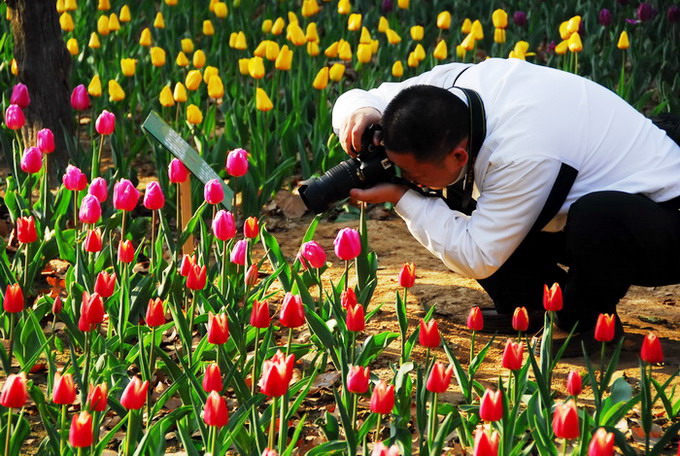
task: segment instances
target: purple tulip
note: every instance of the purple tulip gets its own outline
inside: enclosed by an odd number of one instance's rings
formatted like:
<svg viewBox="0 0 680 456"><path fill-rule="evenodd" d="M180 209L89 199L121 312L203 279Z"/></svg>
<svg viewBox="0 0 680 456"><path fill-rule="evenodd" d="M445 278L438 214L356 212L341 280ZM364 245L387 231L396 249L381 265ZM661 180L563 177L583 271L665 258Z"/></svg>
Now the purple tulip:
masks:
<svg viewBox="0 0 680 456"><path fill-rule="evenodd" d="M610 10L606 8L604 8L599 11L598 16L598 23L602 25L603 26L607 26L611 25L613 18Z"/></svg>
<svg viewBox="0 0 680 456"><path fill-rule="evenodd" d="M30 98L27 86L22 83L18 83L13 87L12 94L10 100L10 104L15 104L19 106L23 109L27 108L30 103Z"/></svg>
<svg viewBox="0 0 680 456"><path fill-rule="evenodd" d="M668 23L679 23L680 21L680 7L677 5L672 5L668 8L667 13L667 19Z"/></svg>
<svg viewBox="0 0 680 456"><path fill-rule="evenodd" d="M617 0L617 2L619 5L626 6L628 4L628 0Z"/></svg>
<svg viewBox="0 0 680 456"><path fill-rule="evenodd" d="M639 5L637 12L637 16L640 21L645 22L650 20L654 18L658 12L650 3L644 2Z"/></svg>
<svg viewBox="0 0 680 456"><path fill-rule="evenodd" d="M25 122L25 117L23 111L19 105L15 104L10 104L10 106L6 109L5 114L5 123L8 128L12 130L16 130L20 129L24 126Z"/></svg>
<svg viewBox="0 0 680 456"><path fill-rule="evenodd" d="M26 149L22 157L20 162L20 166L23 171L27 173L32 174L39 172L42 166L42 157L43 155L39 148L35 147L31 147Z"/></svg>
<svg viewBox="0 0 680 456"><path fill-rule="evenodd" d="M394 4L393 0L382 0L381 4L381 8L382 14L387 14L391 12L394 8Z"/></svg>
<svg viewBox="0 0 680 456"><path fill-rule="evenodd" d="M556 43L553 39L548 45L547 48L547 52L550 54L554 53L556 47Z"/></svg>
<svg viewBox="0 0 680 456"><path fill-rule="evenodd" d="M516 25L520 27L525 27L527 24L527 13L522 11L515 11L513 15L513 20L515 24Z"/></svg>

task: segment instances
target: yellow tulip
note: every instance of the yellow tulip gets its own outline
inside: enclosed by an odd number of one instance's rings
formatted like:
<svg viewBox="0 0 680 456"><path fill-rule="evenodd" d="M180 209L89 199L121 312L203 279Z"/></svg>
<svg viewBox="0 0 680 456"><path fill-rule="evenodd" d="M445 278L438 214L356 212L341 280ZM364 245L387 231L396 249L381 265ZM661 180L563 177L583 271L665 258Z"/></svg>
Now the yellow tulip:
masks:
<svg viewBox="0 0 680 456"><path fill-rule="evenodd" d="M398 0L398 2L397 4L399 9L408 9L410 4L410 0Z"/></svg>
<svg viewBox="0 0 680 456"><path fill-rule="evenodd" d="M211 98L216 100L222 98L224 95L224 88L223 83L219 75L214 75L210 77L208 84L208 96Z"/></svg>
<svg viewBox="0 0 680 456"><path fill-rule="evenodd" d="M472 24L471 28L471 32L473 35L475 40L482 40L484 37L483 29L480 21L479 20L475 20Z"/></svg>
<svg viewBox="0 0 680 456"><path fill-rule="evenodd" d="M299 25L299 23L298 19L296 15L293 11L288 11L287 15L289 24L291 24L295 23Z"/></svg>
<svg viewBox="0 0 680 456"><path fill-rule="evenodd" d="M472 27L472 23L470 19L469 18L465 18L461 27L461 33L465 34L469 34L471 31Z"/></svg>
<svg viewBox="0 0 680 456"><path fill-rule="evenodd" d="M338 13L342 15L350 14L351 10L351 5L350 0L339 0L337 8Z"/></svg>
<svg viewBox="0 0 680 456"><path fill-rule="evenodd" d="M187 89L191 91L195 91L199 88L203 78L201 72L198 70L190 70L187 74L185 78L185 82L184 83Z"/></svg>
<svg viewBox="0 0 680 456"><path fill-rule="evenodd" d="M474 49L475 41L474 37L472 33L471 33L466 36L461 44L465 49L466 51L470 51Z"/></svg>
<svg viewBox="0 0 680 456"><path fill-rule="evenodd" d="M402 39L398 33L391 29L388 29L386 33L387 39L390 44L396 44L400 43Z"/></svg>
<svg viewBox="0 0 680 456"><path fill-rule="evenodd" d="M212 13L214 13L214 9L215 5L219 0L210 0L209 7L209 11Z"/></svg>
<svg viewBox="0 0 680 456"><path fill-rule="evenodd" d="M175 61L178 66L183 67L187 66L189 65L189 61L187 57L184 52L180 51L177 56Z"/></svg>
<svg viewBox="0 0 680 456"><path fill-rule="evenodd" d="M236 41L238 36L238 33L236 32L231 32L229 37L228 46L231 48L235 48Z"/></svg>
<svg viewBox="0 0 680 456"><path fill-rule="evenodd" d="M403 75L404 70L402 62L398 60L393 63L391 71L392 75L393 76L399 78Z"/></svg>
<svg viewBox="0 0 680 456"><path fill-rule="evenodd" d="M78 54L79 53L79 49L77 40L74 38L70 38L67 42L66 46L69 53L74 56Z"/></svg>
<svg viewBox="0 0 680 456"><path fill-rule="evenodd" d="M271 61L275 61L279 56L280 50L278 43L269 40L266 41L265 52L264 56L267 60Z"/></svg>
<svg viewBox="0 0 680 456"><path fill-rule="evenodd" d="M96 32L92 32L87 46L93 49L97 49L100 48L100 41L98 36Z"/></svg>
<svg viewBox="0 0 680 456"><path fill-rule="evenodd" d="M120 22L125 23L130 22L131 18L131 14L129 6L127 4L122 6L120 11L119 18Z"/></svg>
<svg viewBox="0 0 680 456"><path fill-rule="evenodd" d="M352 59L352 52L351 48L350 43L344 40L340 40L338 47L338 56L341 60L348 61Z"/></svg>
<svg viewBox="0 0 680 456"><path fill-rule="evenodd" d="M318 90L322 90L327 87L329 79L329 71L328 67L324 66L324 67L320 69L314 79L312 84L313 88Z"/></svg>
<svg viewBox="0 0 680 456"><path fill-rule="evenodd" d="M102 86L100 77L98 75L94 75L90 82L88 86L88 94L91 96L96 97L100 97L102 94Z"/></svg>
<svg viewBox="0 0 680 456"><path fill-rule="evenodd" d="M567 53L568 47L568 40L562 40L555 48L555 53L559 55L563 55Z"/></svg>
<svg viewBox="0 0 680 456"><path fill-rule="evenodd" d="M293 51L289 49L287 45L284 45L281 49L276 59L275 64L275 68L279 70L286 71L291 69L293 56Z"/></svg>
<svg viewBox="0 0 680 456"><path fill-rule="evenodd" d="M571 52L576 53L580 52L583 50L583 46L582 41L578 32L574 32L570 37L568 41L568 47Z"/></svg>
<svg viewBox="0 0 680 456"><path fill-rule="evenodd" d="M411 38L415 41L419 41L423 39L424 33L424 26L420 26L416 25L418 26L413 26L410 28L410 32Z"/></svg>
<svg viewBox="0 0 680 456"><path fill-rule="evenodd" d="M107 11L111 8L109 0L99 0L98 3L98 10L103 11Z"/></svg>
<svg viewBox="0 0 680 456"><path fill-rule="evenodd" d="M515 44L514 49L516 53L518 53L522 54L527 55L533 55L533 53L529 53L529 54L527 52L529 48L529 43L525 41L519 41Z"/></svg>
<svg viewBox="0 0 680 456"><path fill-rule="evenodd" d="M517 52L515 49L511 50L508 57L522 60L526 60L526 58L525 54Z"/></svg>
<svg viewBox="0 0 680 456"><path fill-rule="evenodd" d="M121 101L125 99L125 93L121 86L119 85L117 81L113 80L109 80L108 83L109 100L113 102Z"/></svg>
<svg viewBox="0 0 680 456"><path fill-rule="evenodd" d="M159 100L160 104L164 107L169 107L174 106L175 102L173 98L173 94L170 88L170 86L165 86L161 91L159 96Z"/></svg>
<svg viewBox="0 0 680 456"><path fill-rule="evenodd" d="M301 46L307 44L307 39L304 32L297 22L293 22L295 23L290 23L287 29L287 39L297 46Z"/></svg>
<svg viewBox="0 0 680 456"><path fill-rule="evenodd" d="M387 19L383 16L379 17L378 30L381 33L386 33L389 28L389 23Z"/></svg>
<svg viewBox="0 0 680 456"><path fill-rule="evenodd" d="M199 125L203 120L203 114L197 106L193 104L188 104L186 111L186 116L187 122L193 125Z"/></svg>
<svg viewBox="0 0 680 456"><path fill-rule="evenodd" d="M255 79L259 79L263 78L265 74L265 70L263 61L261 57L256 56L250 59L248 67L250 76Z"/></svg>
<svg viewBox="0 0 680 456"><path fill-rule="evenodd" d="M457 45L456 48L456 56L460 59L464 59L465 56L467 51L465 47L462 45Z"/></svg>
<svg viewBox="0 0 680 456"><path fill-rule="evenodd" d="M152 44L152 38L150 29L148 27L143 29L140 35L139 44L142 46L146 47L150 47Z"/></svg>
<svg viewBox="0 0 680 456"><path fill-rule="evenodd" d="M66 11L68 11L66 9L64 0L57 0L56 5L56 9L58 14L60 14L60 15ZM7 7L6 12L6 19L11 22L11 9Z"/></svg>
<svg viewBox="0 0 680 456"><path fill-rule="evenodd" d="M304 0L302 6L301 12L304 17L310 17L320 12L320 8L316 0Z"/></svg>
<svg viewBox="0 0 680 456"><path fill-rule="evenodd" d="M108 35L110 31L109 26L109 20L108 16L103 15L98 18L97 25L97 31L100 35L104 36Z"/></svg>
<svg viewBox="0 0 680 456"><path fill-rule="evenodd" d="M185 87L181 82L177 82L175 85L173 93L173 98L175 102L180 103L186 102L188 98L187 96L187 92Z"/></svg>
<svg viewBox="0 0 680 456"><path fill-rule="evenodd" d="M377 40L372 40L370 44L371 44L371 49L373 54L375 54L378 52L379 46L379 41Z"/></svg>
<svg viewBox="0 0 680 456"><path fill-rule="evenodd" d="M10 67L12 75L17 76L19 75L18 66L16 61L17 60L13 58L11 61Z"/></svg>
<svg viewBox="0 0 680 456"><path fill-rule="evenodd" d="M203 21L202 32L205 36L210 36L214 35L215 32L214 27L211 20L208 19Z"/></svg>
<svg viewBox="0 0 680 456"><path fill-rule="evenodd" d="M120 60L121 70L124 76L129 77L135 75L137 59L125 58ZM109 81L109 86L111 83Z"/></svg>
<svg viewBox="0 0 680 456"><path fill-rule="evenodd" d="M418 66L420 62L416 57L414 52L410 52L407 59L407 65L410 67L414 68Z"/></svg>
<svg viewBox="0 0 680 456"><path fill-rule="evenodd" d="M503 29L507 28L508 24L508 16L507 12L502 9L496 9L492 14L492 20L494 27L499 29Z"/></svg>
<svg viewBox="0 0 680 456"><path fill-rule="evenodd" d="M361 35L360 38L359 42L362 44L371 44L373 40L369 31L366 27L362 27Z"/></svg>
<svg viewBox="0 0 680 456"><path fill-rule="evenodd" d="M443 11L438 14L436 23L437 27L444 30L448 30L450 28L451 18L451 13L448 11Z"/></svg>
<svg viewBox="0 0 680 456"><path fill-rule="evenodd" d="M617 43L617 47L622 50L628 49L630 47L629 38L627 32L625 30L621 32L619 39Z"/></svg>
<svg viewBox="0 0 680 456"><path fill-rule="evenodd" d="M247 42L245 33L243 31L239 31L237 35L235 43L234 48L238 50L246 50L247 48Z"/></svg>
<svg viewBox="0 0 680 456"><path fill-rule="evenodd" d="M151 47L150 52L151 62L153 66L158 67L164 66L166 62L166 53L164 49L159 47Z"/></svg>
<svg viewBox="0 0 680 456"><path fill-rule="evenodd" d="M306 28L305 35L307 42L318 42L319 38L317 30L317 26L315 22L310 22L307 26Z"/></svg>
<svg viewBox="0 0 680 456"><path fill-rule="evenodd" d="M194 46L193 41L189 38L185 38L181 40L181 44L182 52L189 54L193 52L194 50Z"/></svg>
<svg viewBox="0 0 680 456"><path fill-rule="evenodd" d="M271 40L263 40L258 44L253 52L253 55L259 57L265 57L268 44Z"/></svg>
<svg viewBox="0 0 680 456"><path fill-rule="evenodd" d="M329 46L328 46L324 52L324 55L329 58L337 58L338 56L339 41L335 41Z"/></svg>
<svg viewBox="0 0 680 456"><path fill-rule="evenodd" d="M313 56L311 57L318 56L320 53L320 49L317 41L313 42L308 42L307 45L307 51L308 55Z"/></svg>
<svg viewBox="0 0 680 456"><path fill-rule="evenodd" d="M272 20L271 19L268 19L264 20L261 27L261 31L264 33L268 33L271 31L273 24Z"/></svg>
<svg viewBox="0 0 680 456"><path fill-rule="evenodd" d="M285 22L283 18L279 17L274 22L271 29L271 33L274 35L280 35L283 31L285 26Z"/></svg>
<svg viewBox="0 0 680 456"><path fill-rule="evenodd" d="M154 21L153 26L158 29L163 29L165 28L165 24L163 14L159 11L156 15Z"/></svg>
<svg viewBox="0 0 680 456"><path fill-rule="evenodd" d="M66 11L73 11L77 10L78 6L76 0L65 0L63 3L63 9Z"/></svg>
<svg viewBox="0 0 680 456"><path fill-rule="evenodd" d="M371 44L359 44L357 48L357 60L362 63L370 63L372 56Z"/></svg>
<svg viewBox="0 0 680 456"><path fill-rule="evenodd" d="M192 58L192 63L195 68L199 68L199 69L204 67L206 62L206 58L205 54L202 50L198 49L200 50L195 51Z"/></svg>
<svg viewBox="0 0 680 456"><path fill-rule="evenodd" d="M273 109L273 105L271 101L264 90L258 87L256 90L256 109L265 112L269 111Z"/></svg>
<svg viewBox="0 0 680 456"><path fill-rule="evenodd" d="M354 13L356 14L350 14L348 18L348 22L347 29L350 31L357 31L361 29L362 23L362 15L360 14Z"/></svg>
<svg viewBox="0 0 680 456"><path fill-rule="evenodd" d="M494 31L494 42L497 43L504 43L506 40L506 29L496 28Z"/></svg>
<svg viewBox="0 0 680 456"><path fill-rule="evenodd" d="M239 67L239 71L241 75L249 75L249 66L250 58L242 58L238 60Z"/></svg>
<svg viewBox="0 0 680 456"><path fill-rule="evenodd" d="M212 76L219 75L219 71L216 67L210 66L208 66L204 69L203 74L203 80L205 84L209 84L209 82Z"/></svg>
<svg viewBox="0 0 680 456"><path fill-rule="evenodd" d="M214 5L214 13L217 18L222 19L226 18L228 14L228 8L226 3L222 2L216 2Z"/></svg>
<svg viewBox="0 0 680 456"><path fill-rule="evenodd" d="M571 17L567 23L567 31L571 34L578 32L580 27L581 20L581 16L576 15L578 16L576 16Z"/></svg>
<svg viewBox="0 0 680 456"><path fill-rule="evenodd" d="M73 31L75 27L72 16L67 12L63 12L60 16L59 20L60 26L63 31L69 32Z"/></svg>
<svg viewBox="0 0 680 456"><path fill-rule="evenodd" d="M115 13L112 13L109 17L109 21L108 26L109 32L114 32L120 30L121 27L119 22L118 17Z"/></svg>
<svg viewBox="0 0 680 456"><path fill-rule="evenodd" d="M441 40L437 45L433 53L434 58L438 60L443 60L447 58L448 56L448 51L447 46L445 40Z"/></svg>
<svg viewBox="0 0 680 456"><path fill-rule="evenodd" d="M559 29L560 36L563 40L567 40L571 34L568 29L568 25L569 25L568 21L564 21L560 24Z"/></svg>
<svg viewBox="0 0 680 456"><path fill-rule="evenodd" d="M344 74L345 70L345 65L339 63L335 63L330 67L329 72L329 77L331 81L339 82L342 78Z"/></svg>
<svg viewBox="0 0 680 456"><path fill-rule="evenodd" d="M420 61L424 60L426 56L426 54L423 46L419 43L415 48L413 52L414 52L415 57Z"/></svg>
<svg viewBox="0 0 680 456"><path fill-rule="evenodd" d="M176 6L178 4L178 0L165 0L165 3L169 6Z"/></svg>

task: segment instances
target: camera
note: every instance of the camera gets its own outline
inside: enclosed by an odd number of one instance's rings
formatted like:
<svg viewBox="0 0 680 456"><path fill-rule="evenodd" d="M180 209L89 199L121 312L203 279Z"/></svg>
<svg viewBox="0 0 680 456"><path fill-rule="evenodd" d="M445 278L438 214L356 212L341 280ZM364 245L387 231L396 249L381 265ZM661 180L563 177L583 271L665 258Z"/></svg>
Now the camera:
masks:
<svg viewBox="0 0 680 456"><path fill-rule="evenodd" d="M358 153L356 158L351 158L342 162L329 170L323 176L302 181L299 190L300 196L308 209L317 214L324 212L334 203L349 196L350 188L369 188L379 183L393 181L396 175L395 165L388 159L383 145L375 145L374 137L380 133L381 126L377 124L371 124L362 134L361 149Z"/></svg>

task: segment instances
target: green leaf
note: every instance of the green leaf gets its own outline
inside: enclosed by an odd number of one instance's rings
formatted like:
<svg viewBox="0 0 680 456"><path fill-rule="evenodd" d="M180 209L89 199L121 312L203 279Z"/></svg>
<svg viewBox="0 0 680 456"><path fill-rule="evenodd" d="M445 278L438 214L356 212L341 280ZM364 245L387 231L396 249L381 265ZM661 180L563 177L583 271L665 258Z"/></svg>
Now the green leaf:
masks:
<svg viewBox="0 0 680 456"><path fill-rule="evenodd" d="M355 362L356 365L367 366L377 358L391 343L391 342L400 336L396 333L387 331L378 334L369 336L364 342L360 352Z"/></svg>

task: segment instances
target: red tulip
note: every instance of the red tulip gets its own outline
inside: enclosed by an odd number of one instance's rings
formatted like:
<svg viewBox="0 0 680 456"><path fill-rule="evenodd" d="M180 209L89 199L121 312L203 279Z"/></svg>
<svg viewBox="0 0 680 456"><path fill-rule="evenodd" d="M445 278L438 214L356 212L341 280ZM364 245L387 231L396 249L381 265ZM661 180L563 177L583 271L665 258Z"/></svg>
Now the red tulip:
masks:
<svg viewBox="0 0 680 456"><path fill-rule="evenodd" d="M98 199L100 203L104 203L108 197L108 187L107 183L105 179L101 177L97 177L91 182L88 189L88 193L94 196Z"/></svg>
<svg viewBox="0 0 680 456"><path fill-rule="evenodd" d="M346 291L341 292L341 303L342 307L346 309L356 306L358 302L355 292L353 288L350 287Z"/></svg>
<svg viewBox="0 0 680 456"><path fill-rule="evenodd" d="M217 179L212 179L205 184L204 191L204 198L207 203L215 205L221 203L224 198L224 191L221 182Z"/></svg>
<svg viewBox="0 0 680 456"><path fill-rule="evenodd" d="M128 410L137 410L143 407L146 401L149 383L147 380L143 382L135 375L128 384L123 392L120 402L123 407Z"/></svg>
<svg viewBox="0 0 680 456"><path fill-rule="evenodd" d="M34 219L32 215L27 217L21 217L17 218L16 230L17 234L17 238L20 243L24 244L28 244L37 241L38 237Z"/></svg>
<svg viewBox="0 0 680 456"><path fill-rule="evenodd" d="M649 332L644 338L640 354L640 357L643 362L652 363L661 363L664 361L664 357L660 340L653 332Z"/></svg>
<svg viewBox="0 0 680 456"><path fill-rule="evenodd" d="M415 263L405 263L402 268L399 274L399 282L400 286L404 288L408 288L412 287L415 283L416 276L415 271Z"/></svg>
<svg viewBox="0 0 680 456"><path fill-rule="evenodd" d="M502 392L499 390L495 392L489 389L487 389L480 402L480 408L479 410L480 418L485 421L493 422L501 420L503 416L503 411Z"/></svg>
<svg viewBox="0 0 680 456"><path fill-rule="evenodd" d="M577 438L580 434L578 413L576 405L573 399L569 399L567 402L556 405L553 416L552 426L556 437L563 438L568 440Z"/></svg>
<svg viewBox="0 0 680 456"><path fill-rule="evenodd" d="M216 315L209 311L208 330L207 328L208 338L208 342L213 344L220 345L225 343L228 341L229 335L228 319L226 314L218 314Z"/></svg>
<svg viewBox="0 0 680 456"><path fill-rule="evenodd" d="M82 200L81 205L79 209L79 220L84 224L94 224L98 222L101 217L102 211L100 203L98 199L94 195L88 194Z"/></svg>
<svg viewBox="0 0 680 456"><path fill-rule="evenodd" d="M43 154L47 154L52 153L55 149L54 135L52 131L48 128L44 128L37 132L37 146Z"/></svg>
<svg viewBox="0 0 680 456"><path fill-rule="evenodd" d="M305 314L303 304L300 296L287 292L284 297L282 307L280 313L280 324L289 328L295 328L304 325L305 321Z"/></svg>
<svg viewBox="0 0 680 456"><path fill-rule="evenodd" d="M252 287L256 285L259 277L259 272L257 264L251 264L245 274L244 281L248 287Z"/></svg>
<svg viewBox="0 0 680 456"><path fill-rule="evenodd" d="M96 292L91 295L87 292L83 292L80 312L79 329L84 332L92 331L95 327L103 321L105 312L103 301L100 295Z"/></svg>
<svg viewBox="0 0 680 456"><path fill-rule="evenodd" d="M205 265L201 266L194 264L189 270L186 281L186 285L188 289L195 290L200 290L205 288L206 284L206 279L207 269Z"/></svg>
<svg viewBox="0 0 680 456"><path fill-rule="evenodd" d="M595 330L595 334L594 336L597 341L604 342L608 342L613 340L615 334L615 330L616 314L599 314Z"/></svg>
<svg viewBox="0 0 680 456"><path fill-rule="evenodd" d="M114 273L110 274L106 271L102 271L97 275L94 288L95 293L97 293L103 298L107 298L113 295L115 289L116 281L116 274Z"/></svg>
<svg viewBox="0 0 680 456"><path fill-rule="evenodd" d="M236 228L232 212L221 210L216 213L212 223L212 231L216 238L222 241L226 241L233 238L236 233Z"/></svg>
<svg viewBox="0 0 680 456"><path fill-rule="evenodd" d="M148 303L146 315L145 320L147 326L152 327L157 327L162 325L166 322L164 309L163 302L159 297L155 299L150 299Z"/></svg>
<svg viewBox="0 0 680 456"><path fill-rule="evenodd" d="M558 311L562 310L563 306L562 292L559 283L554 283L550 290L547 285L544 285L544 292L543 303L545 310L550 311Z"/></svg>
<svg viewBox="0 0 680 456"><path fill-rule="evenodd" d="M86 410L74 415L73 416L69 434L69 441L74 448L83 448L91 446L93 443L93 420L91 415Z"/></svg>
<svg viewBox="0 0 680 456"><path fill-rule="evenodd" d="M206 366L205 373L203 377L202 386L205 391L208 392L214 391L221 392L223 388L223 384L221 372L219 366L215 363L211 363Z"/></svg>
<svg viewBox="0 0 680 456"><path fill-rule="evenodd" d="M91 103L87 89L83 84L80 84L74 88L71 95L71 105L73 109L77 111L81 111L85 110L89 108Z"/></svg>
<svg viewBox="0 0 680 456"><path fill-rule="evenodd" d="M107 406L108 400L108 388L106 384L100 384L95 386L91 385L88 393L87 400L87 405L90 410L94 412L101 412L105 410Z"/></svg>
<svg viewBox="0 0 680 456"><path fill-rule="evenodd" d="M18 83L13 86L12 93L10 99L10 104L17 105L23 109L25 109L29 106L30 102L30 97L28 89L26 85L22 83Z"/></svg>
<svg viewBox="0 0 680 456"><path fill-rule="evenodd" d="M176 184L185 182L189 176L189 171L185 166L179 159L175 158L170 163L168 169L168 174L170 182Z"/></svg>
<svg viewBox="0 0 680 456"><path fill-rule="evenodd" d="M377 442L374 446L370 456L399 456L399 449L397 445L393 445L388 448L381 442Z"/></svg>
<svg viewBox="0 0 680 456"><path fill-rule="evenodd" d="M357 332L365 330L365 316L364 307L360 304L358 304L352 308L347 308L346 324L349 331Z"/></svg>
<svg viewBox="0 0 680 456"><path fill-rule="evenodd" d="M582 389L582 379L580 374L576 371L570 371L567 377L566 385L568 393L572 396L577 396L581 393Z"/></svg>
<svg viewBox="0 0 680 456"><path fill-rule="evenodd" d="M162 190L159 183L156 181L152 181L147 185L143 201L145 207L150 210L158 210L164 207L165 202L165 198Z"/></svg>
<svg viewBox="0 0 680 456"><path fill-rule="evenodd" d="M490 438L485 430L479 429L475 433L475 441L474 445L473 456L497 456L500 437L497 431L493 431L492 435Z"/></svg>
<svg viewBox="0 0 680 456"><path fill-rule="evenodd" d="M481 331L484 326L483 315L480 308L475 306L471 308L467 318L467 326L470 330L475 331Z"/></svg>
<svg viewBox="0 0 680 456"><path fill-rule="evenodd" d="M5 114L5 123L7 127L11 130L18 130L22 128L26 123L25 116L21 107L15 104L10 104L10 106L6 109Z"/></svg>
<svg viewBox="0 0 680 456"><path fill-rule="evenodd" d="M588 456L614 456L614 434L606 431L604 428L599 428L594 434L590 442L588 452Z"/></svg>
<svg viewBox="0 0 680 456"><path fill-rule="evenodd" d="M434 348L439 347L441 340L440 334L438 328L438 324L436 320L432 319L426 323L422 318L420 321L419 342L423 347Z"/></svg>
<svg viewBox="0 0 680 456"><path fill-rule="evenodd" d="M133 211L137 204L140 196L140 192L136 188L128 179L122 179L114 185L113 198L114 208L125 211Z"/></svg>
<svg viewBox="0 0 680 456"><path fill-rule="evenodd" d="M343 228L338 233L334 241L335 253L338 258L347 261L354 259L361 253L361 240L358 231L350 228Z"/></svg>
<svg viewBox="0 0 680 456"><path fill-rule="evenodd" d="M311 266L313 268L321 268L325 266L327 257L324 249L315 241L309 241L302 245L298 254L298 258L305 269L307 269Z"/></svg>
<svg viewBox="0 0 680 456"><path fill-rule="evenodd" d="M248 153L244 149L238 148L229 152L227 157L226 164L226 170L231 176L238 177L245 175L247 173L249 165L248 160Z"/></svg>
<svg viewBox="0 0 680 456"><path fill-rule="evenodd" d="M189 273L196 263L196 255L191 255L185 254L182 259L180 269L180 275L184 277L188 277Z"/></svg>
<svg viewBox="0 0 680 456"><path fill-rule="evenodd" d="M24 309L25 301L22 289L18 283L7 286L3 302L3 308L5 312L12 313L16 313L20 312Z"/></svg>
<svg viewBox="0 0 680 456"><path fill-rule="evenodd" d="M56 404L71 404L75 402L76 398L76 392L74 380L71 374L64 374L63 376L57 373L54 379L54 385L52 393L52 401Z"/></svg>
<svg viewBox="0 0 680 456"><path fill-rule="evenodd" d="M269 360L265 360L263 364L261 378L259 383L262 393L270 397L277 397L281 396L287 392L292 378L295 361L295 356L291 354L287 358L279 349L276 354Z"/></svg>
<svg viewBox="0 0 680 456"><path fill-rule="evenodd" d="M427 390L434 393L443 393L448 389L453 373L453 366L449 365L447 368L443 363L437 362L432 367L426 385Z"/></svg>
<svg viewBox="0 0 680 456"><path fill-rule="evenodd" d="M54 298L52 306L52 313L55 314L60 314L63 309L63 304L61 299L58 295Z"/></svg>
<svg viewBox="0 0 680 456"><path fill-rule="evenodd" d="M133 245L130 240L120 240L118 247L118 258L119 262L124 263L130 263L134 260L135 250Z"/></svg>
<svg viewBox="0 0 680 456"><path fill-rule="evenodd" d="M512 326L515 331L524 332L528 331L529 323L529 318L527 310L525 307L516 307L513 315L512 322Z"/></svg>
<svg viewBox="0 0 680 456"><path fill-rule="evenodd" d="M358 366L350 366L347 375L347 390L352 393L359 394L363 394L367 392L369 387L370 374L370 370L368 367Z"/></svg>
<svg viewBox="0 0 680 456"><path fill-rule="evenodd" d="M231 251L230 256L230 261L234 264L240 265L241 267L245 265L247 249L247 240L238 240L235 244Z"/></svg>
<svg viewBox="0 0 680 456"><path fill-rule="evenodd" d="M254 327L264 329L270 327L271 320L269 312L269 305L267 301L262 301L254 300L250 319L250 325Z"/></svg>
<svg viewBox="0 0 680 456"><path fill-rule="evenodd" d="M511 340L513 339L508 339L505 346L503 353L502 360L502 366L510 370L515 371L521 369L523 361L524 345L522 342L516 343Z"/></svg>
<svg viewBox="0 0 680 456"><path fill-rule="evenodd" d="M39 148L35 147L30 147L25 149L24 153L21 158L20 163L20 167L23 172L30 174L34 174L39 172L42 168L42 164L43 154Z"/></svg>
<svg viewBox="0 0 680 456"><path fill-rule="evenodd" d="M83 246L86 252L95 253L101 251L103 246L102 243L101 232L98 228L93 230L88 230Z"/></svg>
<svg viewBox="0 0 680 456"><path fill-rule="evenodd" d="M374 389L370 401L370 409L372 413L387 414L391 413L395 402L394 385L388 385L382 379Z"/></svg>
<svg viewBox="0 0 680 456"><path fill-rule="evenodd" d="M0 405L1 405L7 408L22 408L27 400L27 390L25 382L26 382L25 373L18 374L10 374L7 378L0 394Z"/></svg>
<svg viewBox="0 0 680 456"><path fill-rule="evenodd" d="M257 217L249 217L245 222L243 227L244 231L244 236L247 238L255 238L258 236L259 232L258 220Z"/></svg>
<svg viewBox="0 0 680 456"><path fill-rule="evenodd" d="M228 411L225 397L219 395L218 391L212 391L208 396L204 409L204 413L203 418L205 423L210 426L221 427L225 426L228 422Z"/></svg>
<svg viewBox="0 0 680 456"><path fill-rule="evenodd" d="M78 168L72 165L68 165L65 172L64 176L62 177L62 181L65 187L69 190L75 191L79 191L84 190L87 186L87 178L83 172Z"/></svg>
<svg viewBox="0 0 680 456"><path fill-rule="evenodd" d="M114 132L115 128L115 123L116 119L114 114L106 110L104 110L99 116L96 121L95 124L96 131L101 135L110 135Z"/></svg>

